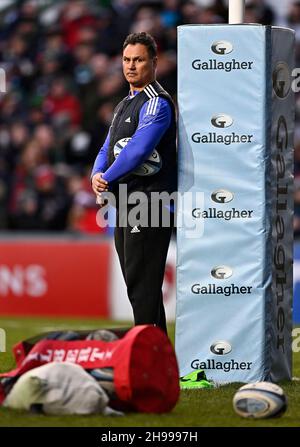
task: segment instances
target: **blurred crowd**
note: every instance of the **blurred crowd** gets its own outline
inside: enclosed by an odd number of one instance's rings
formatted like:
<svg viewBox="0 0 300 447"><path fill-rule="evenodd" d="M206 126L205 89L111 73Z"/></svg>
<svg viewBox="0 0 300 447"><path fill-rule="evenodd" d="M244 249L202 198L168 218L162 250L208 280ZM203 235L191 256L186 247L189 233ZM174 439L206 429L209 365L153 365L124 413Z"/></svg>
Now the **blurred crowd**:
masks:
<svg viewBox="0 0 300 447"><path fill-rule="evenodd" d="M128 93L128 87L123 78L121 61L122 43L129 32L149 31L158 42L159 60L157 79L176 99L177 77L176 52L176 27L181 24L227 23L227 0L152 0L148 1L130 0L0 0L0 65L6 75L6 92L0 93L0 230L30 230L51 231L68 230L73 232L98 233L105 230L98 227L96 223L97 206L90 185L90 171L95 158L105 138L115 105ZM246 22L284 25L295 29L298 43L297 51L298 59L296 66L300 66L300 1L273 1L249 0L246 9ZM295 234L300 236L300 95L297 99L297 120L295 154Z"/></svg>

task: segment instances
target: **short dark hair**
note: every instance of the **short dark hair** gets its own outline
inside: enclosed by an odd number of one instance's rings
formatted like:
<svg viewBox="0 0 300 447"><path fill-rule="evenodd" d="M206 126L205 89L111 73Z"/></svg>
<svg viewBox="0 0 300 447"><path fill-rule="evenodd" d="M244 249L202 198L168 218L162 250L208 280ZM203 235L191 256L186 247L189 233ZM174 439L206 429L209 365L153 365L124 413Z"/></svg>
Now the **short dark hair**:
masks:
<svg viewBox="0 0 300 447"><path fill-rule="evenodd" d="M141 32L139 33L133 33L128 35L125 40L123 46L123 51L130 43L130 45L141 44L146 46L150 57L153 58L157 56L157 45L153 37L149 34L145 32Z"/></svg>

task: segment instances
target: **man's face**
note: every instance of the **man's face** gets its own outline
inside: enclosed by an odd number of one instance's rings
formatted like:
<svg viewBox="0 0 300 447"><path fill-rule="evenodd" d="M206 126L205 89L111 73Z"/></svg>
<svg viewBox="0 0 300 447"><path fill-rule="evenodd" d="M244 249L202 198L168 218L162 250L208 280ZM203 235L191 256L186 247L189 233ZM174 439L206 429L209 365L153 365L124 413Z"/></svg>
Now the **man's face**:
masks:
<svg viewBox="0 0 300 447"><path fill-rule="evenodd" d="M142 44L137 44L133 45L129 44L125 48L123 52L123 72L126 79L129 83L132 88L138 89L142 89L151 82L155 79L155 71L157 64L157 58L150 58L148 51L146 46Z"/></svg>

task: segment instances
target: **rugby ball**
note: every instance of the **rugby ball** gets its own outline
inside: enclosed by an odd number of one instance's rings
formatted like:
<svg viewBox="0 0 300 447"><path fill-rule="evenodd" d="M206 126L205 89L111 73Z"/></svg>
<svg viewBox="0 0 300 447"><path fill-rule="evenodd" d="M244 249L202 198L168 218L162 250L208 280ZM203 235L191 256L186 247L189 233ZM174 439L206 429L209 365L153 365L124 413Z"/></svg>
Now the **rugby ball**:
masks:
<svg viewBox="0 0 300 447"><path fill-rule="evenodd" d="M241 416L247 418L262 418L279 417L287 410L287 398L282 388L275 384L268 382L257 382L255 383L247 384L238 389L233 398L233 407L236 413Z"/></svg>
<svg viewBox="0 0 300 447"><path fill-rule="evenodd" d="M154 148L154 150L146 162L137 167L132 173L139 176L150 176L156 174L160 170L162 165L162 161L160 156L158 152ZM115 145L114 148L114 157L116 158L131 139L130 137L120 139Z"/></svg>

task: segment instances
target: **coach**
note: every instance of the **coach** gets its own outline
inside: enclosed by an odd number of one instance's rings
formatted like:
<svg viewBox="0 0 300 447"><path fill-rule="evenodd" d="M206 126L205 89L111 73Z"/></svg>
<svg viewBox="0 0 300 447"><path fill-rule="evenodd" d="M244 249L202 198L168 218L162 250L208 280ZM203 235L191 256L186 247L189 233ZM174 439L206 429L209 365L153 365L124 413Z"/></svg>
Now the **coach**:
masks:
<svg viewBox="0 0 300 447"><path fill-rule="evenodd" d="M128 35L123 45L123 73L130 86L130 93L118 104L106 139L95 161L92 173L92 187L96 195L105 191L113 191L116 197L117 215L115 233L115 244L133 311L135 324L155 324L167 333L165 312L163 304L162 289L166 260L172 229L172 208L161 200L156 202L158 193L173 193L177 188L176 145L176 133L175 110L171 97L156 80L157 54L157 46L152 36L143 32ZM133 225L128 218L133 205L122 207L120 189L120 185L126 185L128 199L131 193L144 193L145 201L139 200L147 208L150 216L150 209L158 208L159 218L155 224L149 219L142 224ZM159 159L159 168L149 174L141 175L139 167L145 163L153 153L154 150ZM125 139L126 144L116 158L116 144ZM165 225L162 217L167 211L170 216L169 225Z"/></svg>

